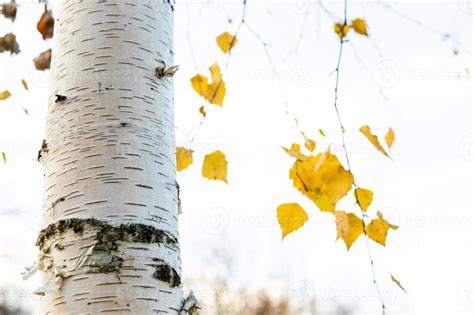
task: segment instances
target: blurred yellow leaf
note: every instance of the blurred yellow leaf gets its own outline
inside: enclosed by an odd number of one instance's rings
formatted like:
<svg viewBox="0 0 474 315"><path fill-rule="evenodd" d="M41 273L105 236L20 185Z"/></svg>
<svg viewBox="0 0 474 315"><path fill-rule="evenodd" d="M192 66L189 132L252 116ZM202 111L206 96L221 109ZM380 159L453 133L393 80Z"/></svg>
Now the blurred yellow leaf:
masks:
<svg viewBox="0 0 474 315"><path fill-rule="evenodd" d="M391 128L390 127L385 137L385 141L388 147L391 148L393 144L395 139L395 135L393 129Z"/></svg>
<svg viewBox="0 0 474 315"><path fill-rule="evenodd" d="M321 129L319 129L319 133L323 136L326 137L326 136L323 130Z"/></svg>
<svg viewBox="0 0 474 315"><path fill-rule="evenodd" d="M352 26L355 32L362 35L368 36L367 28L366 23L364 19L357 18L357 19L352 20Z"/></svg>
<svg viewBox="0 0 474 315"><path fill-rule="evenodd" d="M301 153L301 149L299 144L297 144L293 143L291 149L288 149L284 147L282 147L283 150L292 157L294 157L300 160L304 160L308 158L308 157Z"/></svg>
<svg viewBox="0 0 474 315"><path fill-rule="evenodd" d="M313 152L315 150L316 146L316 142L313 140L307 137L306 136L303 132L302 135L303 135L305 142L304 144L306 148L307 149L311 152Z"/></svg>
<svg viewBox="0 0 474 315"><path fill-rule="evenodd" d="M226 91L225 83L224 83L219 65L216 63L209 67L210 73L211 73L212 83L209 84L208 78L200 74L198 74L191 79L191 83L194 89L198 94L206 99L209 103L217 105L222 106Z"/></svg>
<svg viewBox="0 0 474 315"><path fill-rule="evenodd" d="M357 188L354 193L357 201L361 208L363 212L367 212L366 211L370 205L373 199L373 192L367 189L361 188Z"/></svg>
<svg viewBox="0 0 474 315"><path fill-rule="evenodd" d="M216 151L212 153L205 156L202 169L202 176L208 179L213 180L219 180L223 181L227 183L227 166L228 164L225 155L220 151Z"/></svg>
<svg viewBox="0 0 474 315"><path fill-rule="evenodd" d="M365 135L367 139L371 142L373 146L383 154L388 157L389 157L388 153L385 150L381 145L378 139L378 137L372 134L371 131L370 127L366 125L364 125L359 129L361 133Z"/></svg>
<svg viewBox="0 0 474 315"><path fill-rule="evenodd" d="M21 80L21 82L25 90L29 90L27 82L25 80Z"/></svg>
<svg viewBox="0 0 474 315"><path fill-rule="evenodd" d="M369 238L378 243L384 246L385 246L386 237L389 229L393 229L394 230L398 229L398 226L393 225L387 222L383 217L382 213L378 210L377 213L378 219L373 219L368 225L366 229L367 235Z"/></svg>
<svg viewBox="0 0 474 315"><path fill-rule="evenodd" d="M406 293L407 293L405 289L400 282L401 281L399 281L391 274L390 273L391 279L400 289L401 289Z"/></svg>
<svg viewBox="0 0 474 315"><path fill-rule="evenodd" d="M343 25L340 23L335 23L334 28L335 33L339 36L340 39L342 39L347 35L350 30L350 26L346 24L344 25Z"/></svg>
<svg viewBox="0 0 474 315"><path fill-rule="evenodd" d="M201 96L205 96L208 88L208 80L205 76L198 74L191 79L191 82L192 86L197 93Z"/></svg>
<svg viewBox="0 0 474 315"><path fill-rule="evenodd" d="M307 213L305 211L299 204L295 203L291 203L287 204L283 204L277 208L277 216L280 226L282 230L282 240L289 234L297 230L303 226L308 219Z"/></svg>
<svg viewBox="0 0 474 315"><path fill-rule="evenodd" d="M0 153L2 154L2 158L5 165L7 164L7 157L5 152Z"/></svg>
<svg viewBox="0 0 474 315"><path fill-rule="evenodd" d="M10 92L6 90L6 91L1 92L0 95L0 101L2 101L8 99L11 95L11 93Z"/></svg>
<svg viewBox="0 0 474 315"><path fill-rule="evenodd" d="M347 213L343 211L335 211L335 218L337 234L337 239L342 238L348 250L349 250L351 246L363 232L363 223L361 219L352 213Z"/></svg>
<svg viewBox="0 0 474 315"><path fill-rule="evenodd" d="M321 211L334 212L338 201L344 197L350 190L354 182L353 175L341 165L336 156L327 151L314 156L310 156L303 160L296 160L290 171L289 177L293 180L293 185L301 192L315 203Z"/></svg>
<svg viewBox="0 0 474 315"><path fill-rule="evenodd" d="M236 37L227 32L224 32L216 38L217 43L221 50L225 53L229 51L237 44L238 40Z"/></svg>
<svg viewBox="0 0 474 315"><path fill-rule="evenodd" d="M192 151L184 148L185 147L177 147L176 150L176 167L178 172L183 170L187 168L192 164L193 160L193 158Z"/></svg>

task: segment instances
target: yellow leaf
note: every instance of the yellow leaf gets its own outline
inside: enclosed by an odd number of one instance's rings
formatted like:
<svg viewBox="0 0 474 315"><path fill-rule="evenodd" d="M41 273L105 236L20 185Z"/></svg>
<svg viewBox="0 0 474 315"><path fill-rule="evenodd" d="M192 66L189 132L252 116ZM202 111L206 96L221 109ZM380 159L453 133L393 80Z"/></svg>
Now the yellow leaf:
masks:
<svg viewBox="0 0 474 315"><path fill-rule="evenodd" d="M224 32L216 38L217 43L221 50L225 53L229 51L237 44L238 40L236 37L227 32Z"/></svg>
<svg viewBox="0 0 474 315"><path fill-rule="evenodd" d="M305 211L299 204L295 203L291 203L287 204L283 204L277 208L277 216L280 226L282 230L282 240L289 234L299 229L305 224L308 219L307 213Z"/></svg>
<svg viewBox="0 0 474 315"><path fill-rule="evenodd" d="M227 183L227 163L225 155L220 151L216 151L212 153L205 156L202 169L202 175L206 178L212 180L219 180L223 181Z"/></svg>
<svg viewBox="0 0 474 315"><path fill-rule="evenodd" d="M343 25L340 23L335 23L334 28L335 33L339 36L340 39L343 39L348 33L350 29L350 26L348 25Z"/></svg>
<svg viewBox="0 0 474 315"><path fill-rule="evenodd" d="M367 236L374 241L384 246L385 246L386 237L389 229L393 229L394 230L398 229L398 226L393 225L387 222L383 217L382 213L379 210L377 213L378 219L373 219L366 228Z"/></svg>
<svg viewBox="0 0 474 315"><path fill-rule="evenodd" d="M209 84L208 78L200 74L198 74L191 79L191 83L194 89L198 94L206 99L209 103L217 105L222 106L226 91L225 83L224 83L219 65L216 63L211 65L209 69L211 74L212 81L213 82Z"/></svg>
<svg viewBox="0 0 474 315"><path fill-rule="evenodd" d="M185 147L177 147L176 150L176 167L178 172L183 170L187 168L192 164L193 160L193 158L192 151L184 148Z"/></svg>
<svg viewBox="0 0 474 315"><path fill-rule="evenodd" d="M282 148L285 152L291 156L296 158L300 160L306 160L308 157L301 153L301 149L299 144L297 144L293 143L291 149L289 149L282 147Z"/></svg>
<svg viewBox="0 0 474 315"><path fill-rule="evenodd" d="M293 185L301 192L315 203L321 211L334 212L338 201L344 197L350 190L354 182L353 175L341 165L336 156L327 151L314 156L310 156L303 160L296 160L290 171L289 177L293 180Z"/></svg>
<svg viewBox="0 0 474 315"><path fill-rule="evenodd" d="M352 26L355 32L362 35L368 36L367 28L366 23L364 19L357 18L357 19L352 20Z"/></svg>
<svg viewBox="0 0 474 315"><path fill-rule="evenodd" d="M11 95L12 94L8 91L4 91L0 93L0 101L1 101L8 99Z"/></svg>
<svg viewBox="0 0 474 315"><path fill-rule="evenodd" d="M349 250L351 246L363 232L363 223L361 219L352 213L347 213L343 211L335 211L335 218L337 234L337 239L342 238L348 250Z"/></svg>
<svg viewBox="0 0 474 315"><path fill-rule="evenodd" d="M319 133L323 136L326 137L326 136L323 130L321 129L319 129Z"/></svg>
<svg viewBox="0 0 474 315"><path fill-rule="evenodd" d="M380 144L380 143L377 136L373 135L369 126L365 125L359 129L361 133L365 135L370 142L371 142L373 146L383 154L388 157L389 157L388 153L385 150Z"/></svg>
<svg viewBox="0 0 474 315"><path fill-rule="evenodd" d="M391 274L390 273L391 279L400 289L401 289L406 293L407 293L405 289L400 282L401 281L399 281Z"/></svg>
<svg viewBox="0 0 474 315"><path fill-rule="evenodd" d="M363 212L366 212L372 201L373 197L373 192L367 189L361 188L357 188L354 193L355 193L355 197Z"/></svg>
<svg viewBox="0 0 474 315"><path fill-rule="evenodd" d="M7 164L7 157L5 152L0 153L2 154L2 158L5 165Z"/></svg>
<svg viewBox="0 0 474 315"><path fill-rule="evenodd" d="M395 135L393 129L391 128L390 127L385 137L385 141L388 147L391 148L393 144L395 139Z"/></svg>
<svg viewBox="0 0 474 315"><path fill-rule="evenodd" d="M209 102L209 103L221 106L223 105L223 100L225 96L226 90L225 83L224 83L219 65L216 63L211 65L209 69L211 73L211 75L213 82L208 87L206 98Z"/></svg>
<svg viewBox="0 0 474 315"><path fill-rule="evenodd" d="M307 149L311 152L313 152L315 150L316 146L316 142L313 140L309 138L302 132L302 134L304 138L305 142L304 144Z"/></svg>
<svg viewBox="0 0 474 315"><path fill-rule="evenodd" d="M205 76L198 74L192 78L191 81L192 86L197 93L201 96L205 96L206 92L208 88L208 80Z"/></svg>
<svg viewBox="0 0 474 315"><path fill-rule="evenodd" d="M25 90L29 90L27 82L23 79L22 81L21 79L21 82Z"/></svg>

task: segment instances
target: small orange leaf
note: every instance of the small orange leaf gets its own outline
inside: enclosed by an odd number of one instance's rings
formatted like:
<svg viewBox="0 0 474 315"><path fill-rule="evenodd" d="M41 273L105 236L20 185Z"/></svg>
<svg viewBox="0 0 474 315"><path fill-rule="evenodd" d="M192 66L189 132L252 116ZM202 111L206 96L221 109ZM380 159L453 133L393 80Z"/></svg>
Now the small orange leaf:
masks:
<svg viewBox="0 0 474 315"><path fill-rule="evenodd" d="M53 37L54 27L54 19L51 13L51 11L48 11L45 7L45 10L38 23L37 24L37 30L41 33L44 40L48 39Z"/></svg>

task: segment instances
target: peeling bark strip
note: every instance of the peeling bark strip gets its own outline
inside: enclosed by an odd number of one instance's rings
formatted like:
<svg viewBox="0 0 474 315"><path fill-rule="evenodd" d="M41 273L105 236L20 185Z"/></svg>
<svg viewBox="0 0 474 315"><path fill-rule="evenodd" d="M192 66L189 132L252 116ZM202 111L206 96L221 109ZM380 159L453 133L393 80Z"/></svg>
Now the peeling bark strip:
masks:
<svg viewBox="0 0 474 315"><path fill-rule="evenodd" d="M52 51L50 88L46 128L47 152L42 149L40 159L44 168L43 230L37 239L41 250L39 264L42 277L40 314L177 314L182 304L181 265L178 238L178 214L175 165L174 110L172 71L164 69L162 79L156 76L155 71L162 63L173 66L173 14L170 1L142 0L120 0L92 1L60 0L55 3L54 47Z"/></svg>
<svg viewBox="0 0 474 315"><path fill-rule="evenodd" d="M138 243L150 243L165 244L171 246L176 246L177 242L177 238L173 236L168 232L160 230L148 225L132 223L133 224L123 224L117 227L111 225L105 222L93 218L85 219L71 218L73 219L65 219L51 224L40 232L36 244L43 251L47 239L55 239L61 234L69 230L81 235L84 231L98 230L96 234L97 240L104 245L106 250L117 250L118 247L117 242L122 241Z"/></svg>

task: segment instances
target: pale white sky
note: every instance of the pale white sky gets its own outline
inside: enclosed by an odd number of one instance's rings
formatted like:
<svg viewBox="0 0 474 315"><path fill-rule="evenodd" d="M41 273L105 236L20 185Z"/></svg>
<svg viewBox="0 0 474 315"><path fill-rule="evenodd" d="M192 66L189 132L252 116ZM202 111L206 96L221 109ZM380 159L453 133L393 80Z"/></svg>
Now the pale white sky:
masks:
<svg viewBox="0 0 474 315"><path fill-rule="evenodd" d="M284 94L288 100L290 114L298 119L303 130L324 148L330 141L318 137L318 128L324 129L332 143L333 152L341 156L339 128L333 106L334 76L329 76L336 64L338 41L332 30L332 21L312 0L249 1L247 22L267 43L277 72L281 74L282 91L260 44L246 29L242 30L225 75L227 93L223 108L212 107L193 144L195 163L178 176L183 206L180 224L184 273L190 277L206 271L214 247L226 249L233 254L236 266L235 284L255 289L264 286L289 294L300 304L315 296L322 311L332 311L337 304L350 305L357 314L379 313L379 303L373 288L365 243L361 237L348 254L342 242L334 242L336 233L332 216L319 212L313 204L292 187L287 175L292 161L278 146L301 140L285 110ZM390 314L471 314L473 306L472 245L472 15L474 11L467 1L443 1L358 0L350 1L348 16L367 18L371 35L369 39L351 34L343 56L340 89L340 108L347 131L349 154L358 185L374 190L375 198L370 211L381 210L389 221L400 226L399 231L389 232L386 248L370 241L378 281ZM51 44L43 41L35 26L43 8L34 1L16 1L22 4L15 24L0 18L0 35L13 30L17 35L23 52L18 56L0 55L0 90L9 89L13 95L9 101L0 103L0 150L8 153L8 167L0 167L0 235L2 258L0 274L10 297L24 299L33 306L36 298L17 289L33 288L36 282L23 283L18 273L35 259L36 249L33 245L39 227L42 199L42 169L35 159L43 137L47 95L47 75L34 70L31 60ZM176 76L176 144L187 146L199 123L198 109L203 103L190 86L189 80L197 71L207 75L207 67L217 60L223 66L227 58L215 45L215 37L224 31L234 32L241 15L239 1L202 1L176 4L175 37L176 63L181 66ZM299 202L311 217L306 226L281 242L275 207L286 202ZM218 149L224 151L229 161L228 185L203 179L200 174L203 155ZM392 161L379 154L357 130L363 124L369 124L375 133L383 134L392 126L397 136ZM322 0L334 16L342 17L342 1ZM406 295L390 281L389 272L399 278L410 294ZM386 9L380 3L423 22L423 27ZM349 197L340 203L340 210L356 211ZM434 30L451 34L461 41L444 40ZM23 92L20 81L23 77L29 82L30 92ZM31 115L24 116L22 106L27 107ZM211 294L202 291L203 298Z"/></svg>

